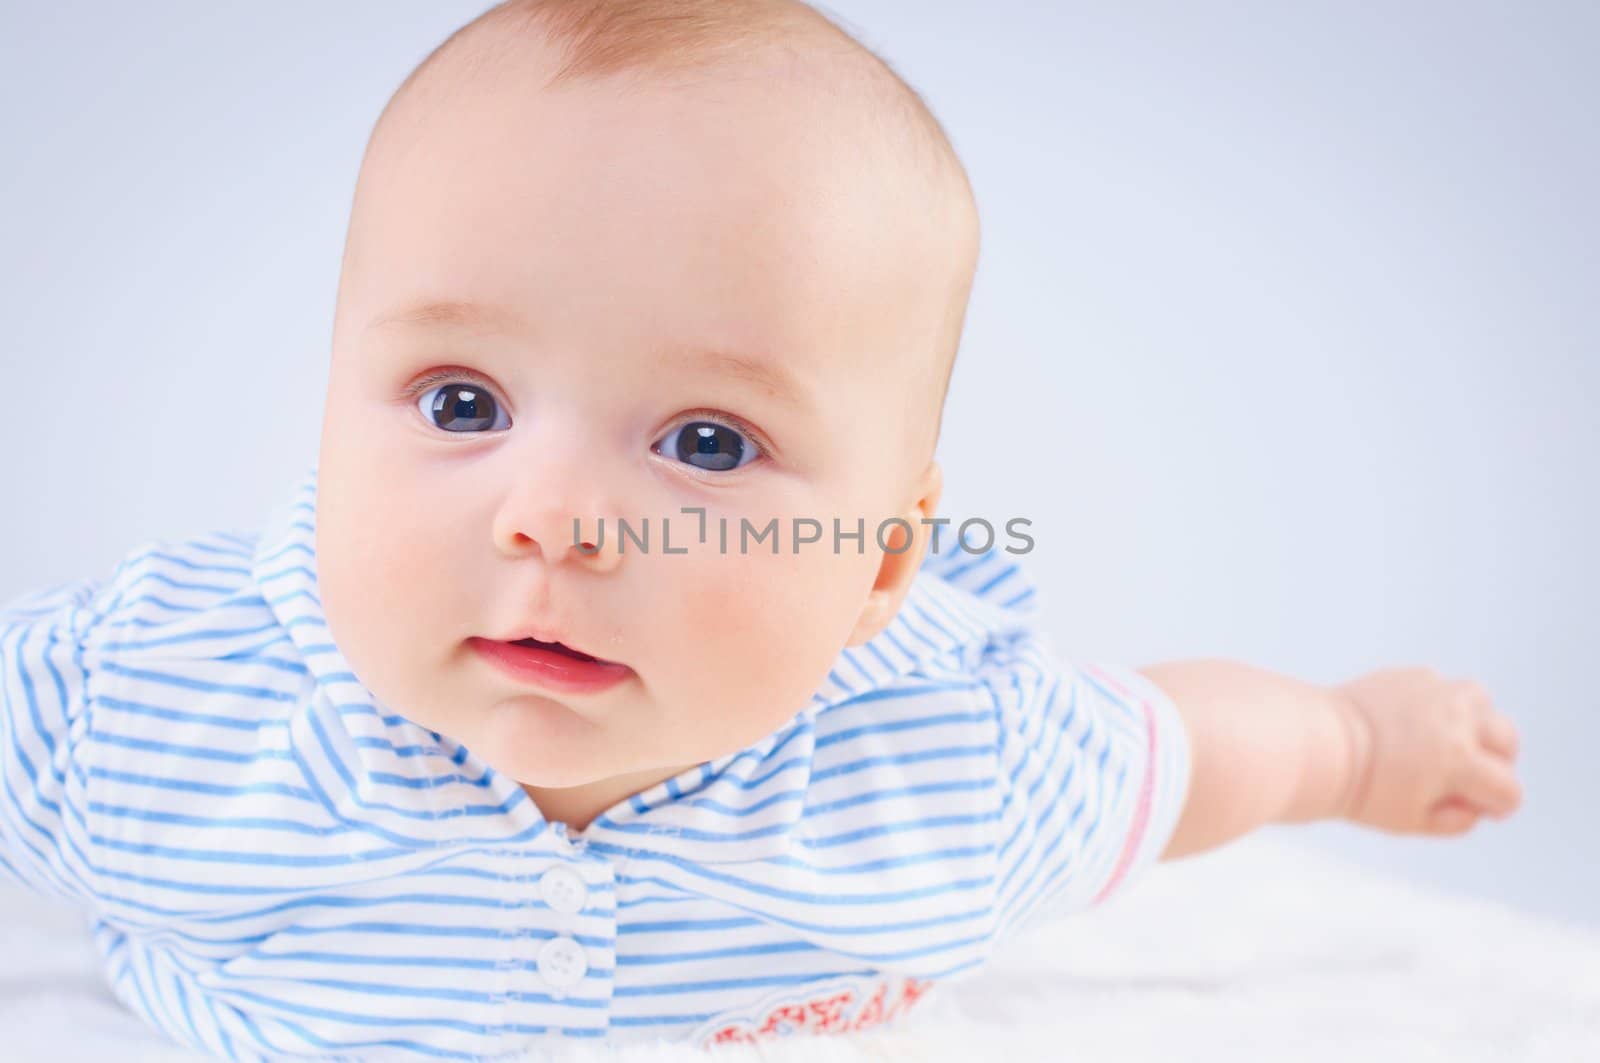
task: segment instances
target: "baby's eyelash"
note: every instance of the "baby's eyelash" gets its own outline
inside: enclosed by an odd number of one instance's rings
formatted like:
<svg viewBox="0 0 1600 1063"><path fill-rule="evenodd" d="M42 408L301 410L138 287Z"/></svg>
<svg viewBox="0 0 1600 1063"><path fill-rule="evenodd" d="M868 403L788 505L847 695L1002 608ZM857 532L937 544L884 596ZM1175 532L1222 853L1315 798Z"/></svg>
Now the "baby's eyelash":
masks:
<svg viewBox="0 0 1600 1063"><path fill-rule="evenodd" d="M480 375L468 370L451 369L430 372L409 386L405 392L405 397L414 399L433 386L449 382L471 382L487 388L489 383Z"/></svg>
<svg viewBox="0 0 1600 1063"><path fill-rule="evenodd" d="M689 411L673 424L671 431L698 420L711 420L735 429L748 438L762 458L770 457L772 452L760 431L739 417L717 410L704 408ZM432 387L451 382L470 382L485 388L490 388L488 381L478 373L463 369L444 369L429 372L407 387L404 394L406 398L413 401Z"/></svg>
<svg viewBox="0 0 1600 1063"><path fill-rule="evenodd" d="M675 421L668 432L674 431L697 421L712 421L733 428L745 436L755 448L759 457L766 458L771 456L771 451L760 432L743 420L730 414L710 409L698 409L689 411L683 416Z"/></svg>

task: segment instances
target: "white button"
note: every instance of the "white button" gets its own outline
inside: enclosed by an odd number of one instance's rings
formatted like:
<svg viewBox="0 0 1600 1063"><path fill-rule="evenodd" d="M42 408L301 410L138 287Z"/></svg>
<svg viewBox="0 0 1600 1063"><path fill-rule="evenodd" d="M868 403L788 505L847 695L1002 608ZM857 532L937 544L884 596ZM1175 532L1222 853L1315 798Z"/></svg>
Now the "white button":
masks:
<svg viewBox="0 0 1600 1063"><path fill-rule="evenodd" d="M553 910L569 914L581 911L586 903L587 889L582 877L571 868L563 865L557 865L546 871L540 879L540 891L544 900Z"/></svg>
<svg viewBox="0 0 1600 1063"><path fill-rule="evenodd" d="M548 941L540 950L537 961L539 971L542 977L553 986L569 986L581 980L587 971L587 963L584 948L571 937L561 936Z"/></svg>

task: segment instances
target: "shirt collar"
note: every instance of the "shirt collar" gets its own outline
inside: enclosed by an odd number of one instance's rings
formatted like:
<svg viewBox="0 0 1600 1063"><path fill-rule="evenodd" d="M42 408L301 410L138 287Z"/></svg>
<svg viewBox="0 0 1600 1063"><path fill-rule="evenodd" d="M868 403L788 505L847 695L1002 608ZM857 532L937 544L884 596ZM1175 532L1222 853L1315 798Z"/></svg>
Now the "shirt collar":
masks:
<svg viewBox="0 0 1600 1063"><path fill-rule="evenodd" d="M544 844L571 845L565 823L548 824L521 786L448 737L410 722L400 711L381 703L360 681L332 639L321 607L315 546L317 465L300 477L290 501L274 511L254 546L251 577L313 682L290 727L290 742L311 787L334 815L405 845L441 846L475 837L500 844L541 839ZM885 687L952 654L971 653L1014 626L1032 609L1032 588L1018 566L974 584L978 556L949 549L927 555L897 615L876 637L859 646L845 648L802 711L754 745L697 766L617 803L576 836L578 845L594 844L618 851L643 851L701 863L737 863L786 853L809 783L819 714L835 705Z"/></svg>

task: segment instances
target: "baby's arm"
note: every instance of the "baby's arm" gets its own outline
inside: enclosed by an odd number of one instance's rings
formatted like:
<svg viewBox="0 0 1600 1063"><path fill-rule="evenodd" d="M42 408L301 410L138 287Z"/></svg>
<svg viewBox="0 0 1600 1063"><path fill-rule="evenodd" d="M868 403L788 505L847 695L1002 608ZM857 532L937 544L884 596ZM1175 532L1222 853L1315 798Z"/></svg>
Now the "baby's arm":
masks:
<svg viewBox="0 0 1600 1063"><path fill-rule="evenodd" d="M1486 813L1503 819L1519 806L1522 794L1514 772L1518 733L1510 720L1495 709L1485 689L1475 681L1446 679L1431 668L1388 668L1331 688L1307 683L1230 660L1168 662L1139 670L1176 702L1190 738L1191 776L1188 799L1162 860L1215 848L1268 823L1344 818L1392 833L1460 834Z"/></svg>
<svg viewBox="0 0 1600 1063"><path fill-rule="evenodd" d="M88 627L98 583L82 579L0 603L0 878L11 878L42 893L85 899L93 894L94 872L88 856L92 842L85 821L87 777L77 755L89 732L86 692L88 677L83 666L80 637Z"/></svg>

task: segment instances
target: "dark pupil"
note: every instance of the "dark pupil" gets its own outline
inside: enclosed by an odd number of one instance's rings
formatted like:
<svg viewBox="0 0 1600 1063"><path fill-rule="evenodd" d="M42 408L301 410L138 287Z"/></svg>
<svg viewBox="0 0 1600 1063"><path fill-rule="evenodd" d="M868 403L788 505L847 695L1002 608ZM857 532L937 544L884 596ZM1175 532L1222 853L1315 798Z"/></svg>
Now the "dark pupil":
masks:
<svg viewBox="0 0 1600 1063"><path fill-rule="evenodd" d="M471 431L492 426L494 421L494 406L492 398L485 392L471 385L452 384L439 388L432 410L436 424L451 431ZM453 428L440 418L440 413L469 422L465 427ZM452 401L452 393L458 396Z"/></svg>
<svg viewBox="0 0 1600 1063"><path fill-rule="evenodd" d="M678 432L677 458L700 468L711 470L723 470L736 467L742 455L743 445L739 434L724 426L706 422L690 422Z"/></svg>

